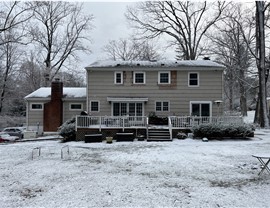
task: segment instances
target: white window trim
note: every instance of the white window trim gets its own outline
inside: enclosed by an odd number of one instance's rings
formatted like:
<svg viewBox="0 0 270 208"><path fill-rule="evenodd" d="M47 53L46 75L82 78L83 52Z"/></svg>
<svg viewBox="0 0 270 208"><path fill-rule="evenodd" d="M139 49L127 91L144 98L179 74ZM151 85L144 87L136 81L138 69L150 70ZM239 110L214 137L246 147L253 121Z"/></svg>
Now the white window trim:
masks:
<svg viewBox="0 0 270 208"><path fill-rule="evenodd" d="M42 111L44 108L44 104L42 103L30 103L30 110L33 111ZM32 105L41 105L41 109L34 109L33 110Z"/></svg>
<svg viewBox="0 0 270 208"><path fill-rule="evenodd" d="M131 101L127 100L127 101L113 102L111 104L111 116L113 116L113 104L116 103L126 103L129 109L129 104L132 103L137 103L135 104L139 103L142 104L142 116L146 115L144 114L145 112L145 102L136 101L136 102Z"/></svg>
<svg viewBox="0 0 270 208"><path fill-rule="evenodd" d="M210 113L209 117L212 117L212 102L210 101L190 101L190 115L192 115L192 104L209 104L210 110L209 115Z"/></svg>
<svg viewBox="0 0 270 208"><path fill-rule="evenodd" d="M163 85L170 84L171 84L171 72L169 71L170 72L166 71L159 71L158 74L158 84L162 85L165 84ZM160 80L161 77L160 76L161 73L167 73L168 74L168 78L169 80L168 81L170 82L166 83L161 83Z"/></svg>
<svg viewBox="0 0 270 208"><path fill-rule="evenodd" d="M189 72L188 75L188 87L199 87L200 85L200 76L199 72ZM190 74L197 74L197 85L190 85Z"/></svg>
<svg viewBox="0 0 270 208"><path fill-rule="evenodd" d="M100 112L100 101L96 100L91 100L90 103L90 112L96 112L96 113ZM98 111L92 111L92 102L97 102L98 104Z"/></svg>
<svg viewBox="0 0 270 208"><path fill-rule="evenodd" d="M141 71L137 71L135 72L134 70L133 80L133 84L140 85L141 84L145 84L146 82L146 73ZM143 83L138 83L134 82L136 81L136 74L143 74L144 78Z"/></svg>
<svg viewBox="0 0 270 208"><path fill-rule="evenodd" d="M82 111L83 109L83 104L81 103L70 103L69 106L69 110L72 111ZM71 105L81 105L81 108L79 109L73 109L72 110Z"/></svg>
<svg viewBox="0 0 270 208"><path fill-rule="evenodd" d="M170 101L162 100L156 100L155 103L155 112L166 112L164 113L169 112L170 112ZM164 102L168 102L168 111L164 111L163 108L163 104ZM157 102L161 102L162 106L161 104L161 111L157 111L156 109L157 105Z"/></svg>
<svg viewBox="0 0 270 208"><path fill-rule="evenodd" d="M123 83L123 72L121 71L116 71L114 74L114 84L118 85L122 85ZM117 83L116 80L117 80L117 76L116 75L120 73L121 75L121 83Z"/></svg>

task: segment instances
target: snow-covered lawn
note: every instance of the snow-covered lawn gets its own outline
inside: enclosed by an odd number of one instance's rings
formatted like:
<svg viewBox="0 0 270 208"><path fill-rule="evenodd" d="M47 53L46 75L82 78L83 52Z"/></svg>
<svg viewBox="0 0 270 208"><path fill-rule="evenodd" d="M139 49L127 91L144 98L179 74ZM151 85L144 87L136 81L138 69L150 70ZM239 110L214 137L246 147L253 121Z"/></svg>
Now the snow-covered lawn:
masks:
<svg viewBox="0 0 270 208"><path fill-rule="evenodd" d="M101 143L86 144L82 142L60 143L56 141L30 142L0 145L0 153L1 157L0 166L0 207L116 207L231 207L270 207L270 174L264 173L261 177L257 175L260 169L259 162L250 155L257 153L270 153L270 131L264 130L257 130L254 139L246 141L213 141L205 142L189 139L170 142L120 142L111 144ZM38 151L34 151L34 157L32 161L32 149L41 146L41 156L38 158ZM68 144L71 153L67 155L67 148L63 148L64 159L61 159L61 148Z"/></svg>

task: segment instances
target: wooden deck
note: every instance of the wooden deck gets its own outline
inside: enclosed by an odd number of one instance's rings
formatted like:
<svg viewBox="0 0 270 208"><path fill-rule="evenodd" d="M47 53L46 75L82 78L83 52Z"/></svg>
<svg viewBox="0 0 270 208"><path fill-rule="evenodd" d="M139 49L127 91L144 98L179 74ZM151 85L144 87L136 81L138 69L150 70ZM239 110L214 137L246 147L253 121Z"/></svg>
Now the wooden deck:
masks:
<svg viewBox="0 0 270 208"><path fill-rule="evenodd" d="M191 130L194 125L195 126L202 124L211 123L231 123L236 124L243 123L243 118L238 116L207 117L177 116L172 116L168 117L168 125L159 126L151 125L149 123L149 118L145 116L141 117L124 116L120 117L108 116L76 116L76 130L78 135L77 140L83 140L86 134L98 134L102 133L103 140L107 136L114 136L118 133L125 132L132 133L136 136L140 135L144 135L149 140L149 130L154 129L167 129L169 133L169 138L171 141L176 131ZM160 136L161 140L164 137Z"/></svg>

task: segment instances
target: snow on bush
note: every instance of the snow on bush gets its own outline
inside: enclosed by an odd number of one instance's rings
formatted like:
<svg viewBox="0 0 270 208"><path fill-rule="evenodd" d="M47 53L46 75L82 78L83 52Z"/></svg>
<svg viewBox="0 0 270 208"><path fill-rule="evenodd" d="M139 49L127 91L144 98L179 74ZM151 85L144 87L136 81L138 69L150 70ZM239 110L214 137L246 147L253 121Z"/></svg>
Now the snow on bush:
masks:
<svg viewBox="0 0 270 208"><path fill-rule="evenodd" d="M75 141L76 137L75 126L76 119L74 118L76 117L72 118L68 120L59 127L59 133L63 138L63 142L71 141Z"/></svg>
<svg viewBox="0 0 270 208"><path fill-rule="evenodd" d="M178 132L177 134L177 138L180 139L186 139L187 138L187 134L183 132Z"/></svg>
<svg viewBox="0 0 270 208"><path fill-rule="evenodd" d="M202 124L198 126L193 127L192 132L193 130L194 137L198 137L200 138L207 137L208 139L215 138L241 138L252 137L254 136L254 132L255 130L253 126L249 124L216 124L211 123L207 124Z"/></svg>

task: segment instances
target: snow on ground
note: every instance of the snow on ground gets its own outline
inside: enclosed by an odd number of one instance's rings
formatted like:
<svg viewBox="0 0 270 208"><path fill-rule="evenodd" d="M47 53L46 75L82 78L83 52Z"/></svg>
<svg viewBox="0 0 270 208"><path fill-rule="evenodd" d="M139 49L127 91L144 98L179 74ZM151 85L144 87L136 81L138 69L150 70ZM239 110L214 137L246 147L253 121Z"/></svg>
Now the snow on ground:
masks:
<svg viewBox="0 0 270 208"><path fill-rule="evenodd" d="M259 129L255 133L255 138L248 140L241 140L213 141L205 142L190 139L182 140L176 139L172 142L147 142L143 141L127 142L114 142L113 144L76 142L62 143L55 141L26 142L0 145L1 160L0 165L0 207L97 207L270 207L270 175L266 172L259 178L260 164L251 154L269 154L270 140L270 130ZM35 147L41 147L41 155L38 157L38 151ZM61 160L61 149L65 158ZM66 145L68 145L70 153L68 154ZM32 151L34 157L32 161ZM245 118L247 122L249 118Z"/></svg>
<svg viewBox="0 0 270 208"><path fill-rule="evenodd" d="M213 141L205 142L189 139L170 142L116 142L112 144L100 143L87 143L79 142L61 143L57 141L28 142L0 145L1 160L0 165L0 207L111 207L220 207L270 207L270 174L265 173L259 177L260 166L257 160L250 155L257 153L269 153L270 139L270 130L258 130L252 140L222 141ZM41 146L41 156L38 158L38 151L34 149L34 159L32 160L33 148ZM69 145L70 154L68 155L65 145ZM61 159L61 150L63 146L63 152L64 159Z"/></svg>

